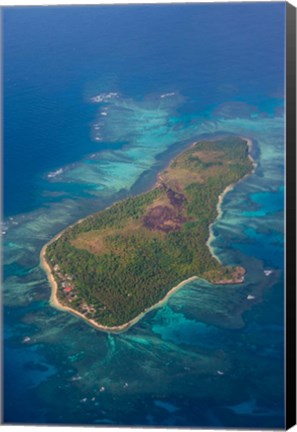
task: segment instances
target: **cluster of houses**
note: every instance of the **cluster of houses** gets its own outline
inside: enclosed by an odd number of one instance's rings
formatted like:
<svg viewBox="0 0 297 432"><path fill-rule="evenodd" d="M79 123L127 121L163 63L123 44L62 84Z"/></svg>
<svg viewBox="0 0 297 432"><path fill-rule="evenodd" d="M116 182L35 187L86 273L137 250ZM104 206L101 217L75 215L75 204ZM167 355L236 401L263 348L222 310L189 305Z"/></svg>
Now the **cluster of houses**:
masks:
<svg viewBox="0 0 297 432"><path fill-rule="evenodd" d="M66 298L70 303L78 297L74 290L74 287L72 281L72 277L66 273L65 277L61 272L58 264L56 264L53 269L54 269L55 273L59 278L62 282L61 281L61 286L63 291L66 296Z"/></svg>
<svg viewBox="0 0 297 432"><path fill-rule="evenodd" d="M58 264L56 264L53 268L54 271L56 276L58 277L60 281L60 285L67 301L67 302L71 303L78 298L78 296L75 289L72 278L71 276L67 274L63 275ZM88 314L93 314L97 311L96 310L93 304L88 305L86 302L82 302L79 307L81 313L85 315ZM98 310L103 310L107 308L104 305L103 307Z"/></svg>

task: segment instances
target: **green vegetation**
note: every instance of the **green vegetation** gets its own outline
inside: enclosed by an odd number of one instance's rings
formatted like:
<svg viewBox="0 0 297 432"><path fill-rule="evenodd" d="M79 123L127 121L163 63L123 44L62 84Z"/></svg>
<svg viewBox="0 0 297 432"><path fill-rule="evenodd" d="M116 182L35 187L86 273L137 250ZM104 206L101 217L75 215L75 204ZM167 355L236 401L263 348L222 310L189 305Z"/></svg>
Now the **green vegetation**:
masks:
<svg viewBox="0 0 297 432"><path fill-rule="evenodd" d="M248 156L248 148L246 142L239 138L230 137L212 142L204 141L197 143L177 157L166 170L161 173L156 187L151 191L119 202L107 209L89 217L64 231L60 237L47 246L46 259L58 284L58 298L60 302L84 314L86 318L91 318L100 324L107 326L117 326L128 322L149 307L161 300L170 289L191 276L203 277L215 283L239 282L242 275L235 267L224 267L212 256L206 243L209 235L209 225L216 219L218 197L226 187L251 172L252 164Z"/></svg>

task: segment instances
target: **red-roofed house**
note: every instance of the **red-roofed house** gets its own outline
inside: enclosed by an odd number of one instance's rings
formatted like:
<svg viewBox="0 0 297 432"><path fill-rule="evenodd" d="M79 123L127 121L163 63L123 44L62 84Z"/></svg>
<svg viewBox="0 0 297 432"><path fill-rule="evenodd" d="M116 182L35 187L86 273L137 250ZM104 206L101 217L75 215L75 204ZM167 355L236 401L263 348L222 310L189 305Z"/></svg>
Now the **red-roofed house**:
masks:
<svg viewBox="0 0 297 432"><path fill-rule="evenodd" d="M68 286L67 285L64 289L64 292L71 292L72 291L72 287Z"/></svg>

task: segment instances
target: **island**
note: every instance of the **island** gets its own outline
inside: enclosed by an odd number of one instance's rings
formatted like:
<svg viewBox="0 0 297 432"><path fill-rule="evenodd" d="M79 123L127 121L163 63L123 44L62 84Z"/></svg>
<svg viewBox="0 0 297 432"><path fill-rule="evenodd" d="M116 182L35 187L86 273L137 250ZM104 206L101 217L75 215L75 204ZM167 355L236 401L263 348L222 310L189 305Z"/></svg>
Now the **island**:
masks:
<svg viewBox="0 0 297 432"><path fill-rule="evenodd" d="M210 230L220 211L220 207L224 194L237 182L252 172L254 164L250 154L250 141L239 137L232 136L196 142L178 156L159 174L156 184L151 190L136 196L126 198L105 209L82 220L67 228L44 246L41 252L41 263L47 274L52 290L51 301L54 306L75 314L100 330L112 332L120 332L126 330L140 319L149 311L162 305L173 292L195 278L203 278L214 284L238 284L244 281L245 268L237 266L223 266L213 253L209 244Z"/></svg>

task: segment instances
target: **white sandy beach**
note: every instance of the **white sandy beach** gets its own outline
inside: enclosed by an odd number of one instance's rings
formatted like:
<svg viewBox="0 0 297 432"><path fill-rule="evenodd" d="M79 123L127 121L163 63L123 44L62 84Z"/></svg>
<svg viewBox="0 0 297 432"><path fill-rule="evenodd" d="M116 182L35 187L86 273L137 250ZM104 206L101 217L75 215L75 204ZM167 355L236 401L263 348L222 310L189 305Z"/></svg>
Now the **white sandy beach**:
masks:
<svg viewBox="0 0 297 432"><path fill-rule="evenodd" d="M249 153L248 156L251 161L253 165L253 169L252 172L247 174L237 182L229 185L225 188L223 192L219 195L217 204L216 208L217 214L217 216L213 223L209 225L209 235L208 239L206 243L209 249L211 254L217 261L221 263L220 259L218 257L215 253L213 248L211 244L215 238L215 236L213 232L213 225L218 221L216 220L220 219L223 213L222 210L222 205L224 198L228 192L229 192L234 189L235 185L242 181L247 177L253 173L254 173L257 165L251 154L252 150L252 146L253 144L251 139L241 136L240 138L247 142L248 150Z"/></svg>

